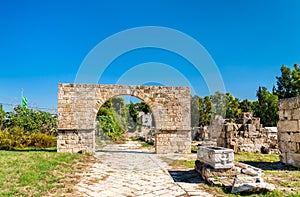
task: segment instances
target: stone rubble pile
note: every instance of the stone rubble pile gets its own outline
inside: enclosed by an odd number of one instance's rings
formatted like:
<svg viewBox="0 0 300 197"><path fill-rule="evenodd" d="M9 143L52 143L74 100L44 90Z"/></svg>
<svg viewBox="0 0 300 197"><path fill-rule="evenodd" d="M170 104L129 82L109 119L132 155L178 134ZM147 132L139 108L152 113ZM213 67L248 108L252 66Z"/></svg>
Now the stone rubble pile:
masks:
<svg viewBox="0 0 300 197"><path fill-rule="evenodd" d="M274 185L265 182L262 178L263 172L261 169L242 163L234 162L234 154L232 149L225 148L221 147L213 147L199 146L197 153L197 159L195 163L195 170L200 173L203 179L209 183L212 184L226 187L227 188L231 188L231 193L249 192L272 191L275 189Z"/></svg>
<svg viewBox="0 0 300 197"><path fill-rule="evenodd" d="M218 116L217 119L213 124L207 127L199 127L192 130L193 139L200 140L201 145L206 145L209 141L213 145L232 149L236 152L251 152L274 153L280 153L278 148L277 133L277 127L264 127L260 123L260 119L252 116L252 113L248 112L247 113L243 113L240 119L222 119Z"/></svg>

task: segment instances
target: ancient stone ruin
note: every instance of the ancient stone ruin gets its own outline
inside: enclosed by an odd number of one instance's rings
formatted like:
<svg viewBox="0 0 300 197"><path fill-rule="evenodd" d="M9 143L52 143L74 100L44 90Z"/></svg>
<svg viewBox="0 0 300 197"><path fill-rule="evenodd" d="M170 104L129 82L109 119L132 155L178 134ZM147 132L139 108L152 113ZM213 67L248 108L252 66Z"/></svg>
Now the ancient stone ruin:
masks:
<svg viewBox="0 0 300 197"><path fill-rule="evenodd" d="M241 118L239 119L222 119L218 118L217 121L222 125L219 129L219 131L213 126L196 128L192 131L194 138L198 138L201 142L202 145L211 145L233 149L235 153L236 152L251 152L274 153L279 153L277 137L277 127L264 127L260 123L260 119L252 116L252 113L242 113Z"/></svg>
<svg viewBox="0 0 300 197"><path fill-rule="evenodd" d="M280 100L278 104L279 110L279 114L278 131L278 135L279 147L281 152L281 156L280 158L281 162L295 166L300 168L300 96L297 97Z"/></svg>
<svg viewBox="0 0 300 197"><path fill-rule="evenodd" d="M104 103L114 96L127 95L134 96L144 101L151 109L155 121L155 147L157 153L189 153L191 149L191 137L190 96L190 91L189 87L146 86L114 85L88 84L58 84L58 135L57 146L58 152L82 152L95 153L95 132L96 128L95 121L98 110Z"/></svg>
<svg viewBox="0 0 300 197"><path fill-rule="evenodd" d="M198 146L197 157L195 164L195 170L199 172L204 180L211 184L222 186L231 189L231 193L249 192L266 191L272 191L275 189L274 185L266 183L264 181L262 178L263 172L261 169L245 164L237 162L234 162L234 154L232 149L225 148L221 147L216 147Z"/></svg>

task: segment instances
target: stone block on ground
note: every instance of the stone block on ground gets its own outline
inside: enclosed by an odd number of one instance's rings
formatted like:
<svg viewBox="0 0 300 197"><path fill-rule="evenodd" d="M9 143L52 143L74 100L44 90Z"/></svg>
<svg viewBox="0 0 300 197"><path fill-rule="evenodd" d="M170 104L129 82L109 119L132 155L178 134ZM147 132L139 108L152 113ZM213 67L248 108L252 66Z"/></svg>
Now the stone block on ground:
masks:
<svg viewBox="0 0 300 197"><path fill-rule="evenodd" d="M248 192L273 191L275 188L273 184L265 183L261 177L263 173L261 169L245 164L241 163L235 163L234 167L227 169L214 169L210 166L201 162L198 160L196 160L195 165L195 170L200 173L200 174L204 180L211 184L219 186L223 186L227 188L231 188L231 192L233 193Z"/></svg>
<svg viewBox="0 0 300 197"><path fill-rule="evenodd" d="M232 149L225 148L221 147L216 147L198 146L197 156L197 160L202 161L200 162L205 163L216 169L224 169L233 167L234 154Z"/></svg>
<svg viewBox="0 0 300 197"><path fill-rule="evenodd" d="M271 191L275 190L275 186L272 184L271 184L264 182L262 178L258 177L236 177L234 180L232 188L231 193L252 192L256 192Z"/></svg>

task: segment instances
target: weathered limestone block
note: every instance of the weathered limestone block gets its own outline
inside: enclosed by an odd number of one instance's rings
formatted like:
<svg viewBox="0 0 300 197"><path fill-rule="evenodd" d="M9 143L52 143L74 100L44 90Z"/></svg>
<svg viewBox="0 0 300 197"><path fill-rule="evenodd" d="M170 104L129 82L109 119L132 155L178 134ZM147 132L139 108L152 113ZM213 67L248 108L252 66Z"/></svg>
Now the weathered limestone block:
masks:
<svg viewBox="0 0 300 197"><path fill-rule="evenodd" d="M205 163L216 169L224 169L233 167L234 155L233 150L231 149L220 147L212 147L198 146L197 156L197 160L202 161L200 162Z"/></svg>
<svg viewBox="0 0 300 197"><path fill-rule="evenodd" d="M234 180L234 182L232 188L231 193L252 192L269 191L271 191L275 190L275 186L272 184L271 184L264 182L262 178L258 177L236 177Z"/></svg>
<svg viewBox="0 0 300 197"><path fill-rule="evenodd" d="M298 142L300 143L300 132L296 133L291 133L291 140L289 141Z"/></svg>
<svg viewBox="0 0 300 197"><path fill-rule="evenodd" d="M300 118L300 108L299 108L292 110L291 115L291 119L295 120L299 120Z"/></svg>
<svg viewBox="0 0 300 197"><path fill-rule="evenodd" d="M280 100L278 104L279 110L280 121L278 123L278 135L279 147L281 151L281 156L280 158L281 162L295 166L300 168L300 128L299 130L300 124L300 96L297 97Z"/></svg>
<svg viewBox="0 0 300 197"><path fill-rule="evenodd" d="M283 99L279 101L281 102L278 102L278 105L279 109L295 109L300 108L300 98L298 97L292 97L294 98Z"/></svg>
<svg viewBox="0 0 300 197"><path fill-rule="evenodd" d="M286 141L279 141L279 145L278 143L280 151L283 153L285 153L290 151L288 144L288 142Z"/></svg>
<svg viewBox="0 0 300 197"><path fill-rule="evenodd" d="M239 162L235 162L233 168L221 169L214 169L209 164L203 163L196 159L195 164L195 170L200 173L200 174L204 180L211 184L223 186L227 188L232 188L231 193L247 192L268 191L272 191L275 189L274 185L270 184L264 182L262 178L263 172L261 169Z"/></svg>
<svg viewBox="0 0 300 197"><path fill-rule="evenodd" d="M89 131L89 130L84 131L68 130L59 130L58 133L57 148L58 152L75 152L73 153L81 152L85 152L92 153L96 150L94 150L94 145L93 140L89 143L85 143L90 139L94 139L94 132L93 130Z"/></svg>
<svg viewBox="0 0 300 197"><path fill-rule="evenodd" d="M278 130L288 132L295 132L299 130L298 127L298 120L279 120L278 124L277 127L278 125Z"/></svg>
<svg viewBox="0 0 300 197"><path fill-rule="evenodd" d="M171 153L190 153L191 151L191 141L192 143L191 136L191 132L190 130L188 131L160 131L155 134L155 142L156 153L160 154Z"/></svg>
<svg viewBox="0 0 300 197"><path fill-rule="evenodd" d="M208 164L202 162L198 160L196 160L195 163L195 169L198 173L199 172L203 179L209 182L214 184L217 183L213 180L217 177L218 179L222 179L226 178L229 179L228 184L231 185L233 181L233 179L238 173L238 171L234 168L215 169Z"/></svg>
<svg viewBox="0 0 300 197"><path fill-rule="evenodd" d="M288 152L290 153L286 153L286 163L297 167L300 167L300 162L299 164L300 158L300 153L296 153Z"/></svg>

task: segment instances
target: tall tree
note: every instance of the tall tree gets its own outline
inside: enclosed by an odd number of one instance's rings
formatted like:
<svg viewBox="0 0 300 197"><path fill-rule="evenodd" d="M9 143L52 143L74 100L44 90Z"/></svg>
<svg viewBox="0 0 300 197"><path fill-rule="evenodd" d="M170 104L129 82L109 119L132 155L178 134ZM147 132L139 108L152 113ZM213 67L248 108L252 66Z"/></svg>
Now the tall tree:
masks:
<svg viewBox="0 0 300 197"><path fill-rule="evenodd" d="M195 94L192 98L191 107L191 117L192 127L205 126L206 126L210 124L213 107L213 105L210 99L211 98L207 96L203 98L202 98L196 95Z"/></svg>
<svg viewBox="0 0 300 197"><path fill-rule="evenodd" d="M278 95L279 98L286 98L298 96L300 95L300 70L298 64L294 64L294 70L293 68L292 72L290 68L283 65L282 64L281 71L281 76L277 77L279 76L276 77L277 81L277 88L276 88L273 90L274 94Z"/></svg>
<svg viewBox="0 0 300 197"><path fill-rule="evenodd" d="M241 109L239 107L239 99L235 98L231 93L227 92L225 96L226 98L226 116L224 117L229 118L237 118L239 117L241 113Z"/></svg>
<svg viewBox="0 0 300 197"><path fill-rule="evenodd" d="M113 110L118 114L122 116L125 116L126 114L126 104L124 98L120 97L113 97L111 100Z"/></svg>
<svg viewBox="0 0 300 197"><path fill-rule="evenodd" d="M202 117L200 112L200 126L205 126L210 124L212 116L213 110L213 103L211 101L209 96L205 96L203 102L203 110L202 115L203 113Z"/></svg>
<svg viewBox="0 0 300 197"><path fill-rule="evenodd" d="M142 111L143 112L146 114L150 112L151 111L149 107L146 103L142 101L143 102L136 103L138 110L138 111Z"/></svg>
<svg viewBox="0 0 300 197"><path fill-rule="evenodd" d="M253 102L250 101L246 99L239 102L239 107L241 110L241 112L253 112Z"/></svg>
<svg viewBox="0 0 300 197"><path fill-rule="evenodd" d="M226 111L226 98L224 93L217 91L215 94L210 96L210 99L213 104L213 112L212 117L214 118L215 115L222 115L220 116L225 117Z"/></svg>
<svg viewBox="0 0 300 197"><path fill-rule="evenodd" d="M213 116L218 115L220 115L225 118L238 118L241 112L241 110L239 107L239 99L235 98L232 94L228 92L225 94L220 92L216 92L215 94L210 96L211 101L213 104Z"/></svg>
<svg viewBox="0 0 300 197"><path fill-rule="evenodd" d="M292 76L291 75L292 80L291 84L292 88L291 92L292 96L299 96L300 94L300 70L298 64L294 64L294 69L291 74Z"/></svg>
<svg viewBox="0 0 300 197"><path fill-rule="evenodd" d="M266 87L259 87L257 94L258 101L254 103L255 107L254 108L254 115L261 118L261 123L265 126L276 126L279 118L277 113L278 111L277 101L278 103L278 96L276 95L274 95L268 91Z"/></svg>

